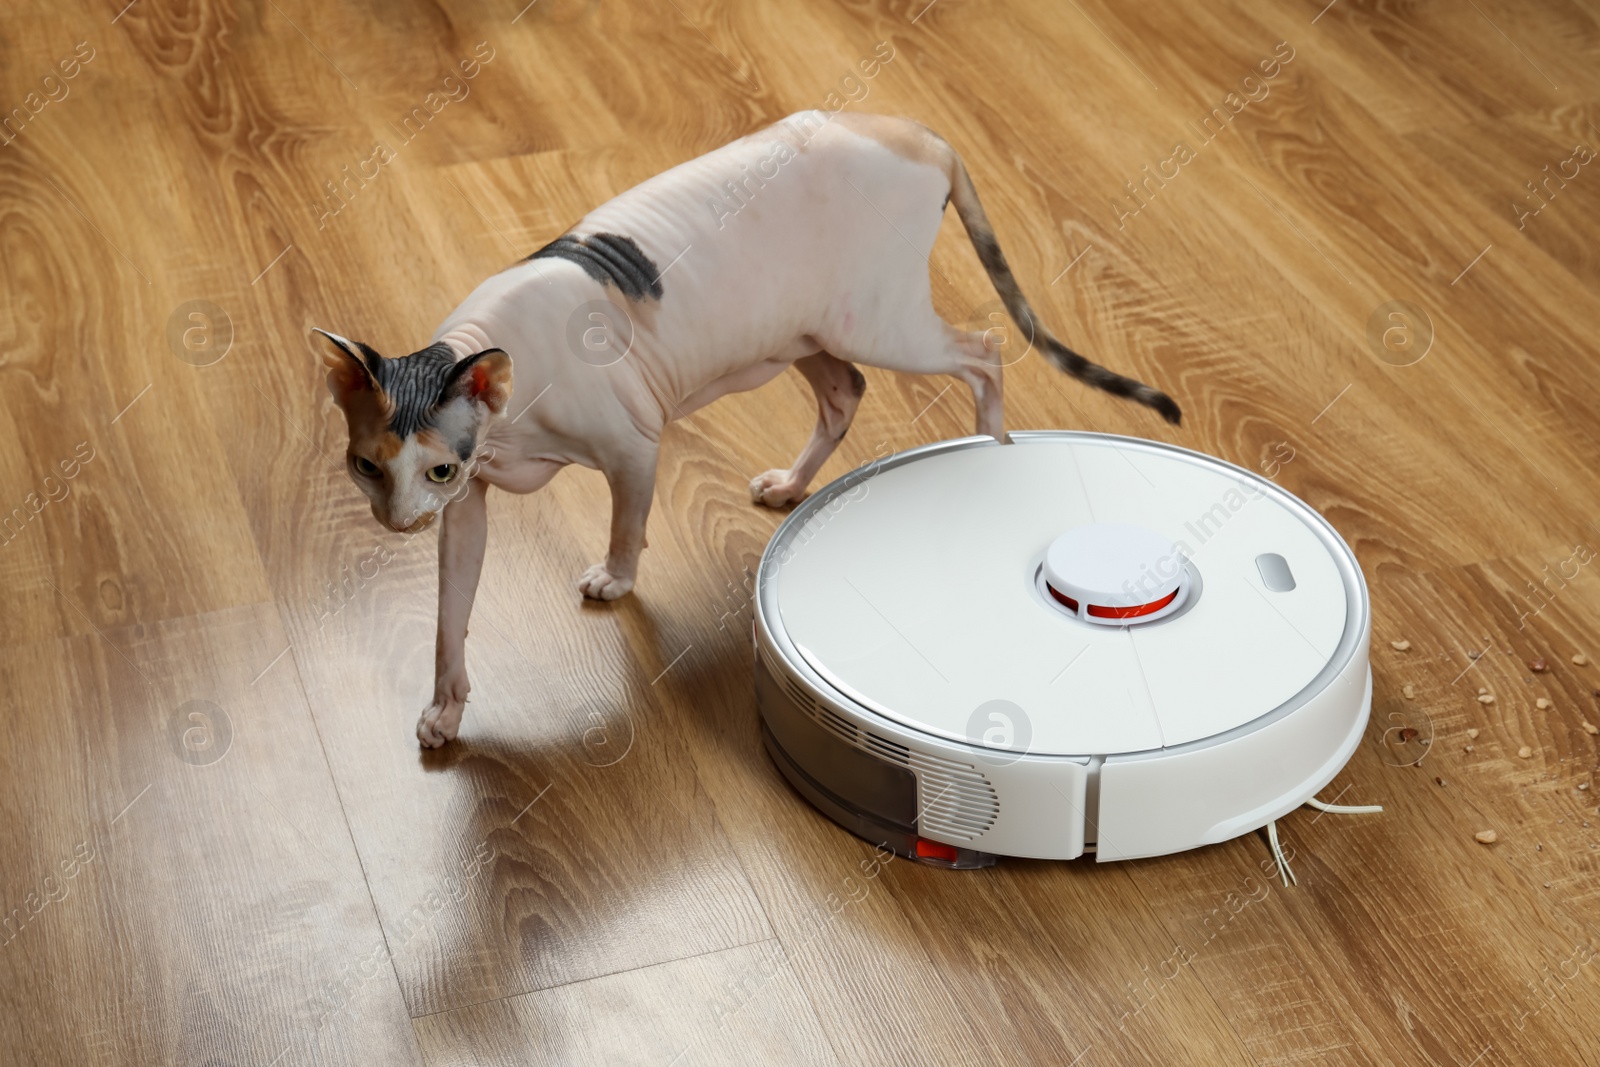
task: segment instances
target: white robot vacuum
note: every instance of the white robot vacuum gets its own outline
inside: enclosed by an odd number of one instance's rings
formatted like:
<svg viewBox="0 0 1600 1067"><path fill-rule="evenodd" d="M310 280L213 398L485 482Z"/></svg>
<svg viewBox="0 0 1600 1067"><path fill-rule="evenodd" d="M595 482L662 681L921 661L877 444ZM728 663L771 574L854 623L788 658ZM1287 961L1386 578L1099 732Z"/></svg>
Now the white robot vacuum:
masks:
<svg viewBox="0 0 1600 1067"><path fill-rule="evenodd" d="M1369 595L1356 558L1337 532L1309 506L1263 477L1215 458L1164 444L1094 432L1015 432L1007 446L981 435L901 452L845 475L799 505L776 532L761 561L755 600L756 685L764 742L780 771L813 805L855 834L921 861L957 868L986 866L1001 856L1108 861L1161 855L1221 841L1261 828L1313 798L1342 768L1362 738L1371 704Z"/></svg>

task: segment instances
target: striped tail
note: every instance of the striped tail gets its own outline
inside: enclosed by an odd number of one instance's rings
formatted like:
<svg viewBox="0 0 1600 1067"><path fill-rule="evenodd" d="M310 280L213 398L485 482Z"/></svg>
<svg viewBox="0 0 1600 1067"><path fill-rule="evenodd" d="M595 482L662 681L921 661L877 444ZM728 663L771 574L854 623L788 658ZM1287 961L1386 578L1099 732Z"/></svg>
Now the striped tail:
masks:
<svg viewBox="0 0 1600 1067"><path fill-rule="evenodd" d="M1033 337L1049 361L1061 371L1091 386L1151 407L1170 423L1179 425L1182 415L1179 406L1166 394L1134 379L1116 373L1091 361L1062 344L1039 322L1021 291L1002 253L964 164L951 148L951 200L983 266L1009 314L1026 335Z"/></svg>

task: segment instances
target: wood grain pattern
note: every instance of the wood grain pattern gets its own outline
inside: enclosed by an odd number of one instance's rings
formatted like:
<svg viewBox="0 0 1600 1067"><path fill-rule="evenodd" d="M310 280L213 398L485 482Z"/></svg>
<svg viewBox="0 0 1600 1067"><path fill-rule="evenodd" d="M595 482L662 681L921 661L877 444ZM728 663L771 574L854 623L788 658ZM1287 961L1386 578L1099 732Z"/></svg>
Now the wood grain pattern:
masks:
<svg viewBox="0 0 1600 1067"><path fill-rule="evenodd" d="M1600 846L1600 597L1596 596L1600 169L1569 162L1578 143L1600 150L1600 16L1583 2L1042 3L616 4L577 0L309 4L301 0L13 4L0 53L0 384L0 698L0 1063L674 1063L1599 1065ZM342 471L343 431L305 337L312 324L408 351L478 282L627 186L801 108L839 106L914 116L961 150L1023 288L1057 333L1102 362L1168 389L1186 410L1181 430L1024 360L1007 371L1007 425L1154 436L1264 471L1327 515L1358 553L1374 596L1374 712L1366 741L1324 797L1386 806L1381 817L1289 816L1297 888L1270 879L1256 835L1179 856L1104 866L1015 862L960 875L882 859L803 804L761 751L750 684L748 574L782 515L750 506L747 478L789 462L814 421L810 391L792 374L669 427L639 589L615 605L580 605L572 583L603 548L609 499L594 472L568 471L535 497L493 499L489 556L469 649L475 694L457 745L421 755L410 731L429 687L435 536L384 533ZM869 371L866 401L824 479L896 449L970 433L973 405L960 384ZM954 218L929 260L936 307L953 322L982 321L995 300ZM1371 341L1383 305L1403 299L1426 311L1432 346L1411 366ZM847 79L880 40L896 50L873 80ZM1193 153L1173 178L1146 179L1183 142ZM206 301L199 347L184 345L191 301ZM493 52L444 104L444 77ZM380 141L395 151L374 177L358 175ZM94 56L61 73L81 41Z"/></svg>
<svg viewBox="0 0 1600 1067"><path fill-rule="evenodd" d="M415 1026L430 1063L438 1067L490 1062L529 1065L654 1066L665 1063L719 1064L784 1063L821 1067L839 1064L785 962L783 945L773 940L612 975L510 999L494 1001L418 1019Z"/></svg>

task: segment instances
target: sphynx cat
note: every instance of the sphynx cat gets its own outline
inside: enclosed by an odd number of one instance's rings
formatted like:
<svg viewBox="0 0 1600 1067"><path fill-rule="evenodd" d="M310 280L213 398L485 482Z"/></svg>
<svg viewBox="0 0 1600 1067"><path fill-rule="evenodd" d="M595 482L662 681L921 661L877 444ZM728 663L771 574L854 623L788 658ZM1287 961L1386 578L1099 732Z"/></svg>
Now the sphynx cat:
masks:
<svg viewBox="0 0 1600 1067"><path fill-rule="evenodd" d="M759 387L793 365L813 388L819 411L814 432L790 468L759 473L749 484L754 502L777 508L797 502L849 428L866 386L854 363L903 372L954 375L970 386L976 400L976 432L1003 440L1000 363L982 333L953 329L932 307L928 261L945 207L952 203L1009 316L1054 367L1094 387L1143 403L1178 424L1180 408L1164 393L1093 363L1062 345L1039 323L1010 272L962 160L947 142L916 122L884 116L805 111L655 177L605 203L554 242L480 284L441 324L428 347L398 359L318 329L330 392L348 420L348 474L369 497L375 518L395 531L416 532L443 512L434 693L415 730L422 745L436 748L456 737L470 688L465 659L467 625L485 554L487 490L532 493L573 462L604 472L612 499L609 549L577 582L583 596L612 601L635 584L664 426L726 394Z"/></svg>

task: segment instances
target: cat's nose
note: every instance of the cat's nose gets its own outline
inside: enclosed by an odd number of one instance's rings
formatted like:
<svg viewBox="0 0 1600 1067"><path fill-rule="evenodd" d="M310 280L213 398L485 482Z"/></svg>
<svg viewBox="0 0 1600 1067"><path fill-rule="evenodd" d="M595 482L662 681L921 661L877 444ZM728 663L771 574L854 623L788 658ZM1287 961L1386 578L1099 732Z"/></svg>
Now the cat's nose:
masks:
<svg viewBox="0 0 1600 1067"><path fill-rule="evenodd" d="M417 532L427 527L433 520L436 513L431 511L416 518L408 524L403 524L391 521L390 526L398 532L408 534Z"/></svg>

